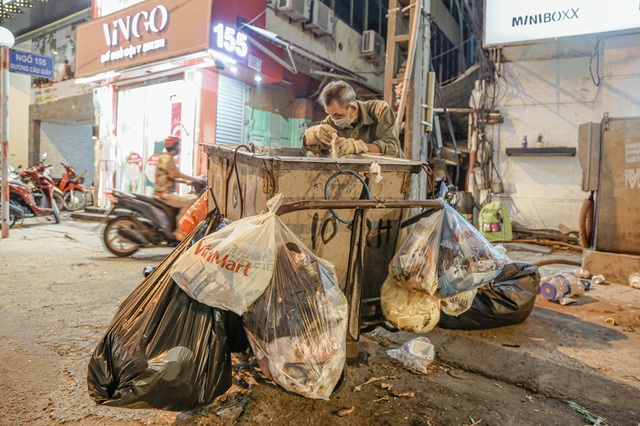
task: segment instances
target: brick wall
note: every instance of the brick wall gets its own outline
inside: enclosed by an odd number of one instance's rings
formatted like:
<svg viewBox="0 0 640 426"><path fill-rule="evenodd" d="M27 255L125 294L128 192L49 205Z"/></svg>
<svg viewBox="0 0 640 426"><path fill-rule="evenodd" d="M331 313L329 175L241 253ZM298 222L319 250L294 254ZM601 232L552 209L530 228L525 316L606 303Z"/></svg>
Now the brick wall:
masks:
<svg viewBox="0 0 640 426"><path fill-rule="evenodd" d="M60 163L62 162L72 165L78 174L87 169L84 186L88 189L93 181L94 177L94 141L92 138L92 126L87 126L69 125L50 122L42 121L40 125L40 155L47 151L48 157L46 163L53 165L52 174L53 177L61 177L64 170Z"/></svg>

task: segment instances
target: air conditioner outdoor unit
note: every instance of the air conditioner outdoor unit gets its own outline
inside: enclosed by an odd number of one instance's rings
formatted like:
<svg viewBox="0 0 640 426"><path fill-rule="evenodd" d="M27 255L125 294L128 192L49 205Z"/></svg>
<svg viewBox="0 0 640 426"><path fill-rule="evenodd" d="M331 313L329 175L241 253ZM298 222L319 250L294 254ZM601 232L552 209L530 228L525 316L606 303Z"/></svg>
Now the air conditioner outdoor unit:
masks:
<svg viewBox="0 0 640 426"><path fill-rule="evenodd" d="M311 15L309 20L304 27L317 35L325 35L332 34L334 29L334 13L332 9L318 0L313 0L311 7Z"/></svg>
<svg viewBox="0 0 640 426"><path fill-rule="evenodd" d="M282 13L286 15L291 19L295 21L299 21L303 20L305 21L309 20L310 16L311 0L277 0L277 12Z"/></svg>
<svg viewBox="0 0 640 426"><path fill-rule="evenodd" d="M379 34L373 30L365 30L363 33L361 51L361 56L372 62L381 60L385 55L385 41L383 37Z"/></svg>

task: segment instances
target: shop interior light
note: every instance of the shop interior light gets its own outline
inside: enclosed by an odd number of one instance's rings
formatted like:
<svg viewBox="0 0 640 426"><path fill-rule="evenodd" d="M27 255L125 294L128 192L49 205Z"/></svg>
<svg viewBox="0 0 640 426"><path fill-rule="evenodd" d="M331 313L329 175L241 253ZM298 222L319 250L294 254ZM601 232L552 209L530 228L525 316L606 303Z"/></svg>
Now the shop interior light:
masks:
<svg viewBox="0 0 640 426"><path fill-rule="evenodd" d="M214 59L218 59L222 61L223 63L228 64L226 63L232 64L236 64L236 60L220 52L213 50L209 49L208 52L211 56Z"/></svg>
<svg viewBox="0 0 640 426"><path fill-rule="evenodd" d="M154 72L161 72L175 68L177 67L171 62L167 62L158 65L153 68Z"/></svg>
<svg viewBox="0 0 640 426"><path fill-rule="evenodd" d="M258 75L257 74L254 78L254 79L256 82L260 82L262 81L262 77Z"/></svg>
<svg viewBox="0 0 640 426"><path fill-rule="evenodd" d="M84 84L91 83L102 80L118 76L120 74L117 72L113 71L109 71L109 72L98 74L94 76L82 78L77 78L74 80L75 84Z"/></svg>
<svg viewBox="0 0 640 426"><path fill-rule="evenodd" d="M236 73L238 72L238 68L236 66L232 66L231 65L230 70L232 73Z"/></svg>

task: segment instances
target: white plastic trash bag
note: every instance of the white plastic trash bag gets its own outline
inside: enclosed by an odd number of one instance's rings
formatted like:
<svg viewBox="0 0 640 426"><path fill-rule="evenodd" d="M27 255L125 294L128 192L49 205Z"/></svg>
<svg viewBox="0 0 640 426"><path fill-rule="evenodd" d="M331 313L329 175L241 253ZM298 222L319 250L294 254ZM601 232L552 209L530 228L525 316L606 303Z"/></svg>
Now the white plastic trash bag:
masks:
<svg viewBox="0 0 640 426"><path fill-rule="evenodd" d="M272 280L264 294L250 307L243 317L244 327L252 349L263 372L285 389L309 398L328 400L343 371L346 357L346 330L348 314L346 298L339 288L334 266L330 263L317 257L288 229L277 233L277 257Z"/></svg>
<svg viewBox="0 0 640 426"><path fill-rule="evenodd" d="M209 306L232 311L240 315L264 292L272 278L276 251L276 233L286 227L275 214L283 199L282 194L278 194L267 202L268 212L263 214L238 220L226 226L220 230L203 238L178 258L171 271L171 277L189 296Z"/></svg>
<svg viewBox="0 0 640 426"><path fill-rule="evenodd" d="M473 301L477 293L477 289L472 289L474 290L465 291L455 295L441 298L441 309L444 314L451 316L456 317L470 309L473 303Z"/></svg>
<svg viewBox="0 0 640 426"><path fill-rule="evenodd" d="M438 283L437 266L443 217L443 211L438 211L429 217L421 219L414 227L393 258L389 266L389 273L405 288L434 295L437 290Z"/></svg>
<svg viewBox="0 0 640 426"><path fill-rule="evenodd" d="M436 326L440 318L441 303L439 298L425 293L407 289L398 284L394 278L389 276L383 284L381 288L381 305L382 311L386 319L396 327L405 331L417 333L422 333L430 331Z"/></svg>
<svg viewBox="0 0 640 426"><path fill-rule="evenodd" d="M442 227L438 266L439 281L438 288L441 296L451 296L461 292L478 288L490 282L499 275L506 262L505 258L486 239L476 228L450 206L444 203L444 218Z"/></svg>
<svg viewBox="0 0 640 426"><path fill-rule="evenodd" d="M435 350L433 345L427 337L418 337L407 342L400 347L400 348L388 350L387 354L391 357L401 362L403 366L413 372L420 374L427 374L428 372L427 367L432 363L435 358Z"/></svg>

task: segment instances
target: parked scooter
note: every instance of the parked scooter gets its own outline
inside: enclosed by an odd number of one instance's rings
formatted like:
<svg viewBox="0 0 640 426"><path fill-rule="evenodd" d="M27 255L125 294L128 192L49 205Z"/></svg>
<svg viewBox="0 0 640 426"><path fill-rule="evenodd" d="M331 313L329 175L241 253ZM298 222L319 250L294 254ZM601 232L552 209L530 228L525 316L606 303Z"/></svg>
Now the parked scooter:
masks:
<svg viewBox="0 0 640 426"><path fill-rule="evenodd" d="M82 209L86 206L86 194L87 190L81 185L84 183L84 176L87 171L83 171L80 175L77 175L73 166L60 163L66 170L60 179L53 179L56 184L57 188L63 192L63 206L66 211L74 211Z"/></svg>
<svg viewBox="0 0 640 426"><path fill-rule="evenodd" d="M12 228L16 221L28 218L52 215L56 223L60 223L59 211L53 200L54 184L46 181L41 182L41 188L32 189L28 185L17 179L19 177L22 179L34 179L39 180L40 176L38 171L32 168L27 169L18 176L18 170L14 168L10 172L10 177L15 179L8 181L9 191L9 227Z"/></svg>
<svg viewBox="0 0 640 426"><path fill-rule="evenodd" d="M11 181L15 180L19 181L20 179L20 175L19 168L17 168L9 164L9 180ZM21 166L22 165L18 166L21 167Z"/></svg>
<svg viewBox="0 0 640 426"><path fill-rule="evenodd" d="M53 200L57 207L59 212L63 208L64 202L64 194L56 185L50 175L49 170L54 166L45 164L45 160L47 159L47 153L43 153L40 161L38 165L32 166L24 171L20 172L20 181L35 193L42 191L50 186L52 187Z"/></svg>
<svg viewBox="0 0 640 426"><path fill-rule="evenodd" d="M178 242L172 234L176 226L176 219L179 209L170 206L152 197L124 191L113 190L112 194L114 198L112 207L107 216L111 215L115 209L121 210L128 210L128 214L116 216L108 221L104 233L104 241L107 249L116 256L125 257L132 255L142 248L165 246L175 246ZM206 180L202 177L192 182L176 180L180 183L188 183L192 185L193 191L190 195L194 197L194 201L206 190Z"/></svg>

